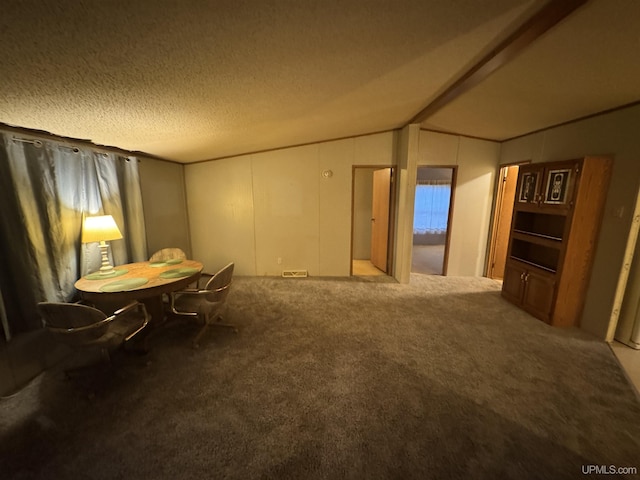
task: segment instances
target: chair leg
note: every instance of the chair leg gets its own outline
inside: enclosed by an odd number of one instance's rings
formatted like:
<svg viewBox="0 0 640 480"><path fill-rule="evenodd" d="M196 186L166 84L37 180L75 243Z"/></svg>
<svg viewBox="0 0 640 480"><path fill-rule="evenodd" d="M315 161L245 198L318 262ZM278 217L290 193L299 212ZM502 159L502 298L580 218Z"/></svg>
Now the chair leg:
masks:
<svg viewBox="0 0 640 480"><path fill-rule="evenodd" d="M148 340L149 332L143 332L130 340L124 342L123 346L123 350L128 353L143 355L149 354L150 349Z"/></svg>
<svg viewBox="0 0 640 480"><path fill-rule="evenodd" d="M203 326L194 338L193 342L193 348L199 348L199 342L202 337L209 327L219 327L231 329L234 333L238 333L238 329L235 325L223 323L220 323L220 320L222 320L222 316L218 316L217 321L205 320Z"/></svg>
<svg viewBox="0 0 640 480"><path fill-rule="evenodd" d="M210 319L209 324L212 326L226 328L231 329L234 333L238 333L238 330L236 326L232 324L225 323L221 322L225 319L224 318L221 311L214 318Z"/></svg>
<svg viewBox="0 0 640 480"><path fill-rule="evenodd" d="M106 364L111 364L112 360L111 361L111 356L109 352L108 348L104 347L106 348L101 348L100 352L102 361Z"/></svg>
<svg viewBox="0 0 640 480"><path fill-rule="evenodd" d="M202 337L207 330L209 325L206 321L197 334L194 338L192 344L193 348L195 349L199 348L199 342Z"/></svg>

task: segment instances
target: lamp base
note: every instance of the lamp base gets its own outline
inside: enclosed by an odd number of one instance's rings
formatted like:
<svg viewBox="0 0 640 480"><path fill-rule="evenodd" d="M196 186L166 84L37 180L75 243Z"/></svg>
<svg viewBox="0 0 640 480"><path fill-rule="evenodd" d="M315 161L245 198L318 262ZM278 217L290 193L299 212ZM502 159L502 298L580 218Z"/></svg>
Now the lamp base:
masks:
<svg viewBox="0 0 640 480"><path fill-rule="evenodd" d="M101 254L101 267L99 270L100 275L110 275L115 273L113 265L109 262L108 253L108 244L104 241L100 241L99 245Z"/></svg>
<svg viewBox="0 0 640 480"><path fill-rule="evenodd" d="M106 266L102 266L99 271L100 275L111 275L115 273L116 272L113 266L112 265L108 265Z"/></svg>

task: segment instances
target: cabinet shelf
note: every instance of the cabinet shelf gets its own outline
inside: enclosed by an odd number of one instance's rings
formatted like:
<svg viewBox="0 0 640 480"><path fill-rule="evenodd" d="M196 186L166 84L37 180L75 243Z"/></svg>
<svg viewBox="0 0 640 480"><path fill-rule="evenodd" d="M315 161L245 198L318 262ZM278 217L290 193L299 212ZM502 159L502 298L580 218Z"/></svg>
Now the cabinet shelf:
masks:
<svg viewBox="0 0 640 480"><path fill-rule="evenodd" d="M557 242L562 242L563 238L561 237L543 234L534 232L517 229L514 229L513 232L516 233L529 236L535 237L537 238L549 240Z"/></svg>
<svg viewBox="0 0 640 480"><path fill-rule="evenodd" d="M549 241L536 238L534 243L527 238L523 240L516 235L512 235L510 257L531 265L537 266L547 271L556 272L558 268L560 253L557 242L553 242L554 246L548 246Z"/></svg>
<svg viewBox="0 0 640 480"><path fill-rule="evenodd" d="M537 236L541 238L545 238L562 241L565 232L566 216L546 213L516 210L515 215L515 219L513 227L514 232L524 233Z"/></svg>
<svg viewBox="0 0 640 480"><path fill-rule="evenodd" d="M517 241L536 245L554 250L558 250L562 248L562 239L557 238L544 235L527 232L522 232L513 230L512 237L512 242Z"/></svg>

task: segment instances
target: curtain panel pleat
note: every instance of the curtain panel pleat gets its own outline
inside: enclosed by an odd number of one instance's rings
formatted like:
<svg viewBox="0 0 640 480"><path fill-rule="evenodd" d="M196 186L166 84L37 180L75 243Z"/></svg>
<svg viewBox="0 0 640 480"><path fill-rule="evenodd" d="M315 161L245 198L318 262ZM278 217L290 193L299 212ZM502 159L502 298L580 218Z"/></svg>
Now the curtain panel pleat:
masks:
<svg viewBox="0 0 640 480"><path fill-rule="evenodd" d="M449 180L437 179L418 179L416 183L418 185L438 185L451 186L451 181Z"/></svg>
<svg viewBox="0 0 640 480"><path fill-rule="evenodd" d="M115 265L146 259L146 238L137 160L84 148L71 148L65 144L53 141L27 142L14 139L13 135L4 132L0 152L0 197L3 213L0 223L0 247L3 259L0 274L0 289L5 308L9 332L3 322L6 337L12 333L41 328L42 324L36 311L38 301L71 301L77 296L73 283L81 276L98 269L101 263L98 244L81 244L82 216L109 214L113 216L123 235L124 239L110 242L113 260Z"/></svg>

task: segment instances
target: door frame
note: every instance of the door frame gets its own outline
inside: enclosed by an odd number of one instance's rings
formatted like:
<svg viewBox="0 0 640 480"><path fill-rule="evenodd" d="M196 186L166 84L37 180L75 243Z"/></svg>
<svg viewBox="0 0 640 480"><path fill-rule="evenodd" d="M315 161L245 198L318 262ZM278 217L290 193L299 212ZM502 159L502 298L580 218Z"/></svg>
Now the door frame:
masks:
<svg viewBox="0 0 640 480"><path fill-rule="evenodd" d="M389 218L387 250L387 270L386 275L391 277L394 265L393 261L395 250L396 212L397 166L388 164L380 165L371 165L365 164L363 165L352 165L351 200L351 225L350 258L349 271L351 276L353 276L353 257L355 229L355 193L356 169L369 169L373 170L382 169L390 169L391 173L391 181L389 197Z"/></svg>
<svg viewBox="0 0 640 480"><path fill-rule="evenodd" d="M446 276L448 269L448 260L449 256L451 235L456 186L457 182L458 169L458 165L417 165L415 182L417 188L417 173L419 168L431 168L452 169L451 180L450 198L447 221L447 227L445 237L445 246L444 250L442 272L441 276ZM411 255L413 258L413 240L411 243ZM414 218L411 219L413 229ZM415 189L414 191L414 203L415 201Z"/></svg>

